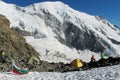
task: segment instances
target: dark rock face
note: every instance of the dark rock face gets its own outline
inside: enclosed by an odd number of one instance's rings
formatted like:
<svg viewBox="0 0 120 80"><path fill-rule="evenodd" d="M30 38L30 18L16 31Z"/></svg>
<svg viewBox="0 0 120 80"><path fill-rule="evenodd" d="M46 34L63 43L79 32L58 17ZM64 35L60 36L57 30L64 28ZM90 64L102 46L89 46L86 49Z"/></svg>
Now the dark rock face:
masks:
<svg viewBox="0 0 120 80"><path fill-rule="evenodd" d="M88 28L84 25L82 25L80 26L84 29L83 30L79 29L78 26L75 25L69 21L64 21L64 23L60 23L60 21L54 16L48 12L43 11L44 15L45 13L44 17L40 17L43 18L44 18L46 25L51 27L53 30L53 32L55 32L57 36L55 36L61 43L66 45L71 48L73 48L73 47L77 49L82 49L80 50L88 49L95 52L100 52L104 50L105 49L104 44L100 39L95 36L94 32L91 31L87 29ZM65 36L65 38L62 37L61 34Z"/></svg>
<svg viewBox="0 0 120 80"><path fill-rule="evenodd" d="M0 16L0 43L1 47L0 45L0 50L4 50L6 52L6 56L5 60L6 58L6 63L2 64L0 68L0 69L3 68L6 68L4 70L6 71L7 69L9 70L13 68L11 68L12 60L16 60L14 61L19 64L19 61L24 61L24 64L27 64L28 61L31 56L36 56L39 60L38 53L28 44L27 44L24 38L14 30L10 29L9 27L10 23L9 21L5 16L1 15ZM7 66L9 67L7 68L4 67Z"/></svg>
<svg viewBox="0 0 120 80"><path fill-rule="evenodd" d="M102 42L98 39L97 38L92 31L89 31L85 29L84 30L80 30L78 27L71 23L67 23L67 27L68 26L65 31L66 42L66 46L67 45L70 47L75 47L77 49L82 49L80 50L88 49L95 52L103 51L104 49L104 44L102 44Z"/></svg>
<svg viewBox="0 0 120 80"><path fill-rule="evenodd" d="M26 36L34 36L34 34L33 33L21 30L19 28L15 27L16 28L11 28L11 29L16 31L17 32L21 35Z"/></svg>
<svg viewBox="0 0 120 80"><path fill-rule="evenodd" d="M115 40L111 38L107 38L110 40L111 40L112 43L116 44L120 44L120 42Z"/></svg>

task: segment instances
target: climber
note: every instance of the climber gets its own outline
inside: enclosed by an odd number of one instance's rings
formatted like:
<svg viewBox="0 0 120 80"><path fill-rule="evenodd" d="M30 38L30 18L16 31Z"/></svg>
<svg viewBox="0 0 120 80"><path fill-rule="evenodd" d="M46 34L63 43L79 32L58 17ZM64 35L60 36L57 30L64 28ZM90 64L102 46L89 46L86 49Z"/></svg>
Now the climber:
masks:
<svg viewBox="0 0 120 80"><path fill-rule="evenodd" d="M104 53L101 52L100 56L102 60L103 59L105 58L105 57Z"/></svg>
<svg viewBox="0 0 120 80"><path fill-rule="evenodd" d="M94 57L94 55L92 55L91 58L91 62L92 62L96 61Z"/></svg>
<svg viewBox="0 0 120 80"><path fill-rule="evenodd" d="M0 50L0 60L3 64L5 61L5 57L6 53L2 50Z"/></svg>

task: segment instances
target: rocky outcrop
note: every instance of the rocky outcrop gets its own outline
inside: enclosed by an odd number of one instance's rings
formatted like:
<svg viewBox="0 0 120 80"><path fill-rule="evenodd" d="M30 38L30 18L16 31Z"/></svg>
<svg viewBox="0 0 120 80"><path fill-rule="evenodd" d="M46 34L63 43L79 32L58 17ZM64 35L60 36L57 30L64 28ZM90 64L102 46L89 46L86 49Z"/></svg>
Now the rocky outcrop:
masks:
<svg viewBox="0 0 120 80"><path fill-rule="evenodd" d="M5 26L9 27L10 25L10 23L8 19L4 16L0 14L0 26Z"/></svg>
<svg viewBox="0 0 120 80"><path fill-rule="evenodd" d="M24 64L25 65L26 65L30 57L34 56L38 58L39 60L38 53L34 50L36 49L31 48L33 47L31 46L28 44L27 44L25 39L19 34L14 30L9 28L10 24L9 20L4 16L2 15L0 15L0 50L4 50L6 53L6 59L5 57L6 62L3 64L2 65L0 60L1 67L0 65L0 69L5 71L8 70L8 71L12 69L11 67L12 61L13 59L16 63L20 64L21 60Z"/></svg>

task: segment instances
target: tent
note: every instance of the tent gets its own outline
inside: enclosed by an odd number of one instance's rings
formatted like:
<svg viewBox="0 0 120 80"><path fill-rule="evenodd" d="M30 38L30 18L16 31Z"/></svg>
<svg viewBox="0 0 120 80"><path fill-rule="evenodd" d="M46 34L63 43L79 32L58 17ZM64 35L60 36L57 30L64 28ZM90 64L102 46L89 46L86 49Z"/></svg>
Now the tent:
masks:
<svg viewBox="0 0 120 80"><path fill-rule="evenodd" d="M21 75L21 74L25 74L29 72L29 70L27 68L23 69L15 65L14 61L12 64L12 69L13 67L12 71L13 73Z"/></svg>
<svg viewBox="0 0 120 80"><path fill-rule="evenodd" d="M72 66L78 67L79 68L83 66L83 61L78 58L74 60L69 64Z"/></svg>
<svg viewBox="0 0 120 80"><path fill-rule="evenodd" d="M34 65L39 63L40 61L37 57L33 56L29 59L28 64L30 65Z"/></svg>

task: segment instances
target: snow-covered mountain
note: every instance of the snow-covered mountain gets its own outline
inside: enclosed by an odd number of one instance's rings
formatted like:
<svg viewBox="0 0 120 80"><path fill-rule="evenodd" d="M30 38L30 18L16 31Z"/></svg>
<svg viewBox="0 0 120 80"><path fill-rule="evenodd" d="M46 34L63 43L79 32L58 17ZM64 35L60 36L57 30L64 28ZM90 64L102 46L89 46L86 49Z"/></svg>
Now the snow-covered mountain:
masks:
<svg viewBox="0 0 120 80"><path fill-rule="evenodd" d="M76 58L80 58L85 61L89 61L92 54L94 54L97 59L99 59L99 53L104 51L107 56L119 56L120 54L120 49L119 51L120 45L120 30L108 21L100 16L94 16L87 14L86 13L77 11L71 8L67 5L63 3L58 1L56 2L48 2L36 3L29 6L24 7L20 7L13 4L8 4L2 1L0 1L0 14L4 15L10 20L11 24L11 28L16 28L16 30L20 32L25 37L26 41L34 47L40 54L41 59L48 61L59 62L68 62Z"/></svg>

